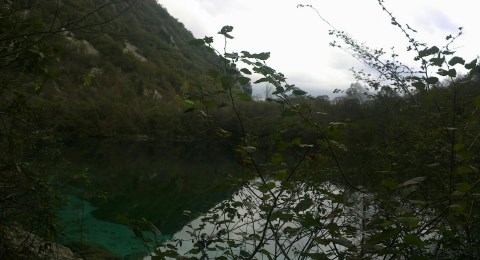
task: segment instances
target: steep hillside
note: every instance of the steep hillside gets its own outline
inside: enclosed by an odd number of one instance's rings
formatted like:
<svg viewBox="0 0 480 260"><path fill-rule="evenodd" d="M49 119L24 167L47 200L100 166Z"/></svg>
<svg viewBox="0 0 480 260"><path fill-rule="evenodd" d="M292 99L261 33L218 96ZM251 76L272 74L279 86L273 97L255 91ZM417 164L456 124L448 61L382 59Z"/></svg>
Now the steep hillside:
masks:
<svg viewBox="0 0 480 260"><path fill-rule="evenodd" d="M63 1L61 6L53 5L47 1L38 2L36 8L28 14L32 17L42 17L45 25L52 24L59 26L67 23L76 17L85 17L80 24L49 41L49 45L59 53L59 60L53 68L57 74L33 100L34 107L45 112L55 123L55 130L70 134L96 136L132 135L138 134L159 135L181 135L183 122L193 120L179 113L182 92L216 88L215 84L207 72L218 64L218 57L207 49L189 44L194 38L184 25L173 17L154 0L141 0L124 2L107 6L89 15L91 11L99 7L97 0L77 0L75 1Z"/></svg>

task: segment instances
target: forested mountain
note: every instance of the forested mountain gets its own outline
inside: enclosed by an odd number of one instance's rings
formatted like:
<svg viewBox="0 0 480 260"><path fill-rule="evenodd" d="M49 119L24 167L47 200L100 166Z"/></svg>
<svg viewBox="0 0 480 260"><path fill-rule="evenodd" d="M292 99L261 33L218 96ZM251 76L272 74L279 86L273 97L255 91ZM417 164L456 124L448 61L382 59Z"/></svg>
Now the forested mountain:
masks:
<svg viewBox="0 0 480 260"><path fill-rule="evenodd" d="M379 0L380 8L390 17L388 21L406 37L409 50L415 55L411 66L396 59L398 55L360 44L343 31L332 30L330 34L337 39L331 46L344 49L371 69L372 74L352 68L356 80L365 84L352 84L343 98L309 97L306 92L288 83L285 75L268 66L269 53L216 53L209 48L212 38L197 39L153 0L84 0L30 1L1 1L0 9L0 259L49 259L44 253L61 232L56 220L57 209L65 202L65 191L71 188L82 192L72 194L100 206L95 216L109 222L128 224L151 255L155 253L157 258L286 259L478 259L480 255L480 212L477 206L480 202L480 113L479 58L458 56L449 46L462 34L462 26L456 36L448 35L442 47L419 42L409 32L409 24L402 25ZM84 152L94 163L89 177L89 167L68 168L58 144L78 142L89 149L92 145L77 137L114 137L108 140L118 144L119 157L107 156L114 146L106 146L97 153L95 148ZM265 101L252 102L249 90L252 73L259 83L271 84L273 92ZM162 231L174 234L183 225L187 238L172 237L167 241L159 241L156 236ZM233 38L233 26L224 26L219 32L228 42ZM210 137L225 144L233 154L214 148L209 141ZM124 137L156 138L155 142L132 142ZM102 194L96 199L82 195L88 183L93 193ZM171 224L167 221L181 217L186 221L199 217L196 222ZM206 213L200 206L207 198L213 207ZM84 206L82 201L79 228L83 235ZM125 151L123 144L128 142L142 148ZM160 150L163 157L178 162L172 165L154 154ZM146 158L156 163L153 167L144 163ZM172 141L183 138L185 147ZM162 210L167 203L174 214ZM174 194L182 198L178 203L171 199ZM144 236L145 231L152 232L154 239ZM32 234L45 239L41 244ZM80 153L81 149L73 148L72 154ZM20 244L28 238L35 242ZM43 245L32 250L31 244Z"/></svg>
<svg viewBox="0 0 480 260"><path fill-rule="evenodd" d="M52 241L60 234L55 216L66 186L76 183L77 174L66 171L58 175L47 169L49 164L60 168L57 141L80 137L159 137L167 143L178 136L193 136L204 131L197 126L203 119L191 113L185 113L182 98L187 94L193 96L204 91L215 91L219 86L208 73L211 69L217 68L221 58L206 48L190 45L194 37L181 23L172 17L155 0L109 0L105 1L89 0L62 0L56 1L29 0L25 1L0 1L0 233L0 259L37 259L50 258L45 255L39 255L36 246L42 244L40 237ZM31 243L23 243L29 249L18 249L27 238ZM68 259L60 254L53 258Z"/></svg>
<svg viewBox="0 0 480 260"><path fill-rule="evenodd" d="M219 63L219 58L212 51L189 44L195 38L179 21L174 18L154 0L131 1L123 1L103 7L97 1L89 0L63 1L59 7L52 1L38 1L27 14L32 19L40 18L45 28L51 24L59 28L77 18L83 18L79 23L48 39L47 44L57 55L58 61L52 63L49 68L56 75L47 82L33 99L32 103L34 108L45 112L45 116L51 118L56 131L74 135L105 136L146 134L151 135L181 134L171 132L181 128L182 115L174 119L168 115L181 111L181 94L208 89L212 90L217 87L207 72Z"/></svg>

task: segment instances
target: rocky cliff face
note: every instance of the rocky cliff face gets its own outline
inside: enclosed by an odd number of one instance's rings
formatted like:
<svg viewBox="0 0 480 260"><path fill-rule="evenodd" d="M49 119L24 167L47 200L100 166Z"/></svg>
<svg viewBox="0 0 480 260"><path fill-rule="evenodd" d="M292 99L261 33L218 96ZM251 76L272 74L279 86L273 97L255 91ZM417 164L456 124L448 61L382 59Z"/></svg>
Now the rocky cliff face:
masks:
<svg viewBox="0 0 480 260"><path fill-rule="evenodd" d="M47 113L44 117L56 119L57 124L54 128L58 131L76 134L94 136L134 135L139 134L158 134L160 128L165 128L165 120L158 119L163 115L170 115L172 111L182 111L182 96L185 91L196 91L215 90L220 84L209 76L209 71L216 68L220 58L205 48L189 44L195 38L183 25L154 0L129 1L107 0L102 2L122 2L99 9L98 1L90 0L78 0L76 1L61 1L60 6L52 5L47 1L39 1L29 14L29 19L41 18L46 28L52 23L60 29L72 19L86 16L79 26L71 26L47 41L48 46L58 54L58 60L48 69L56 74L33 98L36 105L35 109ZM53 19L57 11L57 18Z"/></svg>

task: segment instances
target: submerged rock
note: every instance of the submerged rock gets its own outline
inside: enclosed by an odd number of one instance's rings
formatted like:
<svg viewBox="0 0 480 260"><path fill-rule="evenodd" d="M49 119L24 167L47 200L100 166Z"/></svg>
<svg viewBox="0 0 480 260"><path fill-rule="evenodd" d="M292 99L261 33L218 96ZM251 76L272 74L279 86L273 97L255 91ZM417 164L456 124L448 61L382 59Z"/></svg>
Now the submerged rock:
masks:
<svg viewBox="0 0 480 260"><path fill-rule="evenodd" d="M14 226L2 227L0 225L0 258L5 259L46 259L78 260L82 259L73 253L71 249L65 246L49 241L23 229L19 226L13 225Z"/></svg>

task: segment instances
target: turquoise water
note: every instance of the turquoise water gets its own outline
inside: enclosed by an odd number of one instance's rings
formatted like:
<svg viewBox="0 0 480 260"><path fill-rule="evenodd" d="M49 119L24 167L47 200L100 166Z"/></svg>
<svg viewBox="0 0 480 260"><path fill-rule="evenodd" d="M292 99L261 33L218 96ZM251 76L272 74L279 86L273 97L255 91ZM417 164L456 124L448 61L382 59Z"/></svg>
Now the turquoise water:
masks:
<svg viewBox="0 0 480 260"><path fill-rule="evenodd" d="M85 243L100 245L119 256L123 257L134 253L141 252L147 254L147 250L141 241L137 238L132 230L126 225L117 224L105 221L99 220L92 216L92 212L96 209L90 203L79 199L72 195L68 197L68 204L60 210L58 214L62 222L63 230L64 234L61 239L61 242L66 244L70 243L83 241ZM158 239L170 239L169 235L163 235ZM82 210L82 203L83 205L83 213Z"/></svg>
<svg viewBox="0 0 480 260"><path fill-rule="evenodd" d="M65 244L83 241L84 242L99 245L122 257L140 252L146 253L147 249L128 226L120 224L119 218L138 219L144 218L151 222L164 234L160 239L167 239L180 230L192 219L184 215L182 211L205 212L228 195L217 188L225 181L225 174L238 171L238 167L229 149L216 145L200 143L177 144L173 146L151 142L126 142L94 141L71 144L62 151L66 159L70 162L63 171L73 174L88 172L89 183L86 193L91 194L89 202L72 195L67 196L69 203L57 213L64 224L64 235L60 241Z"/></svg>

